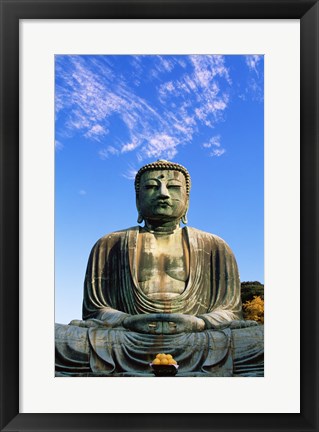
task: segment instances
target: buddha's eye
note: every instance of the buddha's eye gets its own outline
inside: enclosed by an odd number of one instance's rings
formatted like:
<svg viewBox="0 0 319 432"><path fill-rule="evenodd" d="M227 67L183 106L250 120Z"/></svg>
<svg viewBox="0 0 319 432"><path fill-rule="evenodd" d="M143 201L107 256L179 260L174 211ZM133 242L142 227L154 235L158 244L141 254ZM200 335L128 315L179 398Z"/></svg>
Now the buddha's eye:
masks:
<svg viewBox="0 0 319 432"><path fill-rule="evenodd" d="M147 189L155 189L159 186L155 185L145 185L144 188Z"/></svg>
<svg viewBox="0 0 319 432"><path fill-rule="evenodd" d="M167 188L170 189L180 189L181 187L181 185L177 185L173 184L172 185L168 185Z"/></svg>

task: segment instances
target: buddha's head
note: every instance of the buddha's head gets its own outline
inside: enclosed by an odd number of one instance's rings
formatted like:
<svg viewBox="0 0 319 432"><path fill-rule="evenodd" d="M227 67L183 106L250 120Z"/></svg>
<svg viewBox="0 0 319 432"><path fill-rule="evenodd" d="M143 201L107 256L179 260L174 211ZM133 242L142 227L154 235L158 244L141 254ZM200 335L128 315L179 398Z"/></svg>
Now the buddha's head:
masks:
<svg viewBox="0 0 319 432"><path fill-rule="evenodd" d="M161 222L180 221L187 223L186 215L189 203L189 196L191 184L190 176L186 168L179 164L163 160L160 160L143 166L138 172L135 179L136 201L139 216L138 221L140 224L143 220L155 222Z"/></svg>

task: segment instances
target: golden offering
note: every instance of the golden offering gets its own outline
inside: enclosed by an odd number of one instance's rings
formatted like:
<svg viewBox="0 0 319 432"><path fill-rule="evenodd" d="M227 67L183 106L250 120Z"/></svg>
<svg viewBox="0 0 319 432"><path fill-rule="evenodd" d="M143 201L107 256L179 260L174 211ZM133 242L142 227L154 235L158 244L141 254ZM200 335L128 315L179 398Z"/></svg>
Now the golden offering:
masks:
<svg viewBox="0 0 319 432"><path fill-rule="evenodd" d="M153 369L153 373L157 376L175 376L177 372L178 368L178 365L176 361L171 354L160 353L156 355L156 356L150 364L151 368Z"/></svg>

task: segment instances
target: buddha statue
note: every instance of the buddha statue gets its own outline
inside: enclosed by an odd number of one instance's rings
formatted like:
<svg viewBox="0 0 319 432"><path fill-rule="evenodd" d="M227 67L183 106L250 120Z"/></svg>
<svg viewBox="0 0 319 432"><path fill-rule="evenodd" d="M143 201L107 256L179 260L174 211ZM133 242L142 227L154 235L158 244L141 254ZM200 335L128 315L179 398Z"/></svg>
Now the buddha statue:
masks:
<svg viewBox="0 0 319 432"><path fill-rule="evenodd" d="M220 237L187 226L187 215L191 184L190 176L186 168L176 163L160 160L143 166L138 172L135 179L136 202L138 213L138 226L107 234L94 245L89 258L85 277L82 320L74 320L68 325L56 324L56 376L145 376L153 374L148 365L157 353L170 353L179 364L178 376L263 376L263 327L252 321L243 321L239 275L236 260L230 248Z"/></svg>

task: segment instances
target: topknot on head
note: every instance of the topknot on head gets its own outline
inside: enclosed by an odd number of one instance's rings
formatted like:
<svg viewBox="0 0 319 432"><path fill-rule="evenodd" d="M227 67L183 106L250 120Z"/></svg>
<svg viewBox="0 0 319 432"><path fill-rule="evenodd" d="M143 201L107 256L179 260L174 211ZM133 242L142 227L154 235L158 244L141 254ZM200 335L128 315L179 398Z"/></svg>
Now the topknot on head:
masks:
<svg viewBox="0 0 319 432"><path fill-rule="evenodd" d="M147 164L140 168L136 175L135 180L135 186L136 194L138 194L140 187L140 179L142 174L147 171L156 170L172 170L181 172L184 175L186 183L186 189L187 195L189 195L191 186L191 182L190 175L187 169L183 166L177 163L159 159L157 161Z"/></svg>

